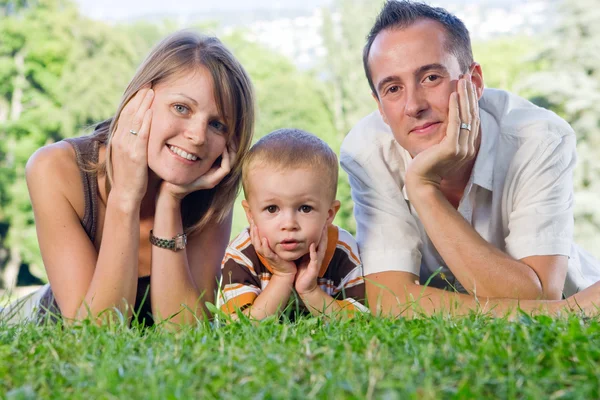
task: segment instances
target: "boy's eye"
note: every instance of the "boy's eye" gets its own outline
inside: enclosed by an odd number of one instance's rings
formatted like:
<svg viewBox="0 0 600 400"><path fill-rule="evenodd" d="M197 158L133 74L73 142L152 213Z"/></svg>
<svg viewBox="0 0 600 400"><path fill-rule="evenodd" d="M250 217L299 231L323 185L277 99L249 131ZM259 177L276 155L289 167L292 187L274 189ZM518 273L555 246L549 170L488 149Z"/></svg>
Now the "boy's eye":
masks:
<svg viewBox="0 0 600 400"><path fill-rule="evenodd" d="M300 208L300 211L304 213L308 213L312 211L313 208L310 206L306 205L302 205Z"/></svg>
<svg viewBox="0 0 600 400"><path fill-rule="evenodd" d="M226 126L222 123L220 121L214 120L209 123L209 125L221 133L225 133L227 130Z"/></svg>
<svg viewBox="0 0 600 400"><path fill-rule="evenodd" d="M179 104L176 104L172 107L176 110L175 111L181 114L185 115L189 114L189 108L183 105Z"/></svg>
<svg viewBox="0 0 600 400"><path fill-rule="evenodd" d="M269 213L273 213L277 212L278 208L277 206L271 205L267 207L266 206L266 211Z"/></svg>

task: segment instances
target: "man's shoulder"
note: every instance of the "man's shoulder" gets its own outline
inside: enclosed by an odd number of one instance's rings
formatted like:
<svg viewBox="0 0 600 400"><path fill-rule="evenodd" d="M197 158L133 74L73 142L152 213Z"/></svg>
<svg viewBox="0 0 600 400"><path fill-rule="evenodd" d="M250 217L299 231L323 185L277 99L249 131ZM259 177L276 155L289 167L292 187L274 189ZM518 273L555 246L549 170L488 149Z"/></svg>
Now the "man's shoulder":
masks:
<svg viewBox="0 0 600 400"><path fill-rule="evenodd" d="M364 117L357 123L353 127L347 135L344 140L341 147L341 152L342 156L347 155L351 157L355 157L367 153L383 143L394 141L394 138L390 128L383 120L379 112L376 110Z"/></svg>
<svg viewBox="0 0 600 400"><path fill-rule="evenodd" d="M480 109L491 115L499 126L501 135L513 136L520 139L526 140L530 138L542 136L559 139L565 136L574 135L574 131L566 121L553 112L544 108L540 107L525 99L515 94L503 90L495 89L485 89L484 94L480 101Z"/></svg>

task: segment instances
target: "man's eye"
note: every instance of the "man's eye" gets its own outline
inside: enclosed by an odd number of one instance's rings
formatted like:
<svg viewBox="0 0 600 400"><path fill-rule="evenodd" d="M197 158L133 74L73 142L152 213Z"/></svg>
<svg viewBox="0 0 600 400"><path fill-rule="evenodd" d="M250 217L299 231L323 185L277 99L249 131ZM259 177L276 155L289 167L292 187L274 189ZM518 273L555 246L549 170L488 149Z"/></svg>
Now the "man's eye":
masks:
<svg viewBox="0 0 600 400"><path fill-rule="evenodd" d="M216 120L209 122L209 125L218 131L222 133L226 132L227 130L226 126L222 123Z"/></svg>
<svg viewBox="0 0 600 400"><path fill-rule="evenodd" d="M177 104L173 106L176 112L186 115L189 113L189 108L185 106L180 104Z"/></svg>
<svg viewBox="0 0 600 400"><path fill-rule="evenodd" d="M426 77L426 81L431 82L433 82L439 79L439 76L435 75L430 75Z"/></svg>
<svg viewBox="0 0 600 400"><path fill-rule="evenodd" d="M272 205L267 207L266 206L266 211L269 213L273 213L277 212L278 208L277 206Z"/></svg>
<svg viewBox="0 0 600 400"><path fill-rule="evenodd" d="M302 205L300 208L300 211L304 213L308 213L312 211L314 209L310 206L306 205Z"/></svg>
<svg viewBox="0 0 600 400"><path fill-rule="evenodd" d="M399 91L399 87L398 85L394 85L390 87L389 86L388 91L390 93L395 93Z"/></svg>

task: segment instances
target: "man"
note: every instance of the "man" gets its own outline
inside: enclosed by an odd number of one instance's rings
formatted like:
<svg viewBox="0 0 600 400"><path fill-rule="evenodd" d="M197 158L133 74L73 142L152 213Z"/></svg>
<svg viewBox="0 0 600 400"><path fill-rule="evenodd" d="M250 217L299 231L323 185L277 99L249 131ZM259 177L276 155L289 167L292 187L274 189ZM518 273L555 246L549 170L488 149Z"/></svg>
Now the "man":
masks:
<svg viewBox="0 0 600 400"><path fill-rule="evenodd" d="M559 300L589 286L600 278L596 261L573 244L573 195L572 174L575 163L575 135L569 125L554 114L507 92L485 89L482 68L473 59L468 30L460 20L443 9L406 1L387 1L369 34L363 57L365 71L379 110L361 120L348 135L342 146L341 163L349 175L358 228L357 237L366 276L367 294L372 310L395 314L410 310L405 305L414 300L425 313L457 306L463 311L474 308L484 299L502 312L515 305L515 301L489 299L518 299L522 308L531 309L550 304L564 306Z"/></svg>

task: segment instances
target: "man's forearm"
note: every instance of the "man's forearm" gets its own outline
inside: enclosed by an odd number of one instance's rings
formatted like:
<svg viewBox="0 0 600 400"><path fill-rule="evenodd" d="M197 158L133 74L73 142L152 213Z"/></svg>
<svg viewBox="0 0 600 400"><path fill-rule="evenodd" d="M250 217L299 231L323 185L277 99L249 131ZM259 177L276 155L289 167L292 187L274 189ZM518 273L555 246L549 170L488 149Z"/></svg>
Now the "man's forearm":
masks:
<svg viewBox="0 0 600 400"><path fill-rule="evenodd" d="M522 262L515 260L486 241L477 233L448 201L440 191L433 186L422 185L418 186L414 185L410 190L411 204L415 207L429 237L436 248L452 272L466 290L480 297L502 298L537 299L544 297L542 284L538 276L532 268Z"/></svg>
<svg viewBox="0 0 600 400"><path fill-rule="evenodd" d="M514 316L519 308L529 313L536 312L554 315L572 309L571 304L561 300L525 300L475 297L468 295L420 285L414 282L418 277L405 272L388 271L382 273L372 274L365 277L367 297L371 311L374 315L379 315L397 317L401 316L411 318L441 313L453 316L464 316L473 311L477 311L497 317Z"/></svg>

